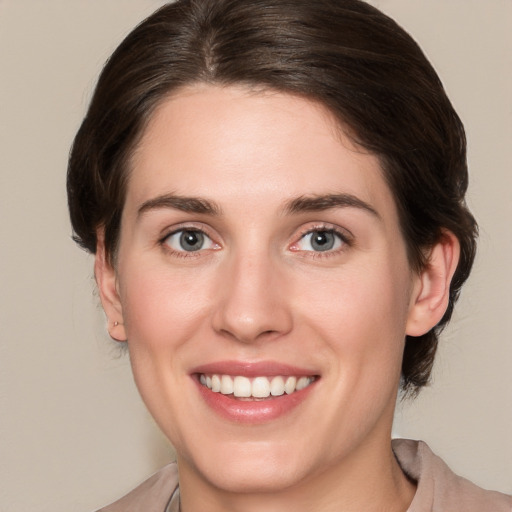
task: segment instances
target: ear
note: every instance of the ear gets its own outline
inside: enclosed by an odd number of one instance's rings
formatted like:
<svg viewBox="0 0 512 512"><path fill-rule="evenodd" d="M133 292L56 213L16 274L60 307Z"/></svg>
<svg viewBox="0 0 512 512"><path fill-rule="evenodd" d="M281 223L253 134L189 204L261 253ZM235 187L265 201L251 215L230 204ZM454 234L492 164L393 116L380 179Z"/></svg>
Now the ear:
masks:
<svg viewBox="0 0 512 512"><path fill-rule="evenodd" d="M449 231L444 231L440 241L431 249L427 264L418 276L411 299L411 303L406 326L406 334L412 336L420 336L426 333L436 325L442 318L449 304L449 294L451 281L459 260L460 250L460 245L456 236Z"/></svg>
<svg viewBox="0 0 512 512"><path fill-rule="evenodd" d="M104 233L102 229L99 229L97 235L97 245L94 268L95 276L103 308L107 317L107 329L111 338L116 341L123 342L127 340L125 329L121 303L117 287L117 282L116 273L106 253L104 239Z"/></svg>

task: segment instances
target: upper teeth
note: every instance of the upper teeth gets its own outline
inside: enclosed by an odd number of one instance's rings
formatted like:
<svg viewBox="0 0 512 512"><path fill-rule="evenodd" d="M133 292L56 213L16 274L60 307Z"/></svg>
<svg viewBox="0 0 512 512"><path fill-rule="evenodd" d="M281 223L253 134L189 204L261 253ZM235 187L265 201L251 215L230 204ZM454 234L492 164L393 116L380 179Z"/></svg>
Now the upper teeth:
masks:
<svg viewBox="0 0 512 512"><path fill-rule="evenodd" d="M305 376L300 377L290 376L286 377L282 376L267 377L263 376L256 377L252 379L242 376L234 376L214 374L210 375L200 374L200 382L214 392L219 392L223 394L232 394L236 397L245 397L264 398L270 396L279 396L285 393L290 394L306 387L313 382L314 378Z"/></svg>

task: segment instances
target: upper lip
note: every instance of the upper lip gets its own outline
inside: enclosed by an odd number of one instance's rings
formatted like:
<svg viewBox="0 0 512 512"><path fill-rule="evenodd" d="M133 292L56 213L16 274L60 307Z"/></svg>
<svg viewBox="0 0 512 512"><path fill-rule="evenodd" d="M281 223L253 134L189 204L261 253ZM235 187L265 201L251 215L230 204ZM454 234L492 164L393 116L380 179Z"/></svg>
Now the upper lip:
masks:
<svg viewBox="0 0 512 512"><path fill-rule="evenodd" d="M272 361L264 361L252 362L244 361L228 360L226 361L220 361L204 364L196 367L190 372L193 374L215 374L252 377L263 376L313 376L318 374L315 371L307 368L303 368L283 363Z"/></svg>

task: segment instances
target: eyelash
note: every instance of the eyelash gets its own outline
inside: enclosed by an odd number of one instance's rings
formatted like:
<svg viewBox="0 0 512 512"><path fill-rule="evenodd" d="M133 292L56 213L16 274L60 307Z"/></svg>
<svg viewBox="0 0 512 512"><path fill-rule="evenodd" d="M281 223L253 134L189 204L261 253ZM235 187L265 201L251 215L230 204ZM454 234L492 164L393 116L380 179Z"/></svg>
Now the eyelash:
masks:
<svg viewBox="0 0 512 512"><path fill-rule="evenodd" d="M329 224L320 224L303 230L295 241L289 247L291 251L303 253L304 257L309 257L317 259L331 257L337 255L353 245L353 238L345 231L337 228ZM194 226L185 226L174 229L161 237L158 243L163 249L174 257L183 258L195 258L200 256L206 250L217 250L221 246L215 242L205 229ZM195 251L177 250L173 249L168 242L170 237L183 232L194 233L198 233L208 238L215 247ZM308 235L315 233L315 232L331 234L336 236L341 243L341 247L334 249L329 249L324 251L304 250L292 246L297 246Z"/></svg>
<svg viewBox="0 0 512 512"><path fill-rule="evenodd" d="M321 233L333 234L341 241L341 247L324 251L304 251L300 249L292 249L290 250L303 253L304 257L308 257L316 259L333 257L338 255L353 245L353 236L345 231L328 224L319 224L303 230L297 240L297 241L292 244L292 247L305 239L306 236L316 232Z"/></svg>
<svg viewBox="0 0 512 512"><path fill-rule="evenodd" d="M174 229L163 236L158 243L165 251L174 257L183 258L195 258L200 256L206 250L216 250L220 248L219 244L215 243L212 238L205 229L194 226L189 226L185 225ZM215 247L208 249L201 249L194 251L177 250L172 248L168 242L169 238L180 233L198 233L205 236Z"/></svg>

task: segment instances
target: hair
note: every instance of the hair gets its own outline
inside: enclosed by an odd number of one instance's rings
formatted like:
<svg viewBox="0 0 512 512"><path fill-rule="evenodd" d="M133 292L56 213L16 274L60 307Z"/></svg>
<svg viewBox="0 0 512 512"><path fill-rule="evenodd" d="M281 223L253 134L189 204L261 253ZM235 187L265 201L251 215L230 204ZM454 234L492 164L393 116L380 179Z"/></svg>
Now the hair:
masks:
<svg viewBox="0 0 512 512"><path fill-rule="evenodd" d="M477 227L464 199L468 181L464 127L450 102L436 73L415 41L396 22L361 0L179 0L161 8L140 24L126 37L107 62L100 76L86 116L76 136L70 153L67 182L69 209L76 243L95 254L98 228L103 228L107 253L114 264L132 155L153 112L170 94L185 86L198 83L258 87L301 96L324 105L348 131L354 142L379 157L385 179L394 195L411 268L420 272L428 263L428 250L449 230L459 239L461 249L460 260L451 284L448 309L439 324L424 336L406 337L402 369L402 390L413 395L429 381L440 332L449 320L462 285L468 277L475 256Z"/></svg>

